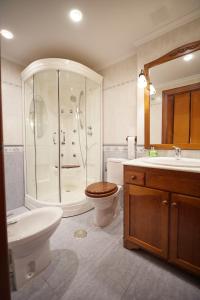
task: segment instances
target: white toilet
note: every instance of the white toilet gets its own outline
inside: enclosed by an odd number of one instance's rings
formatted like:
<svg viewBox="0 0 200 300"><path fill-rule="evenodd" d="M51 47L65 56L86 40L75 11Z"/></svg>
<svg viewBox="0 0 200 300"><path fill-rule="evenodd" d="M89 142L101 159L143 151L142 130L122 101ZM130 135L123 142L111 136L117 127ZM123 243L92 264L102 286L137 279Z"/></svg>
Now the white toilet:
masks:
<svg viewBox="0 0 200 300"><path fill-rule="evenodd" d="M90 185L86 187L85 193L89 200L93 203L94 207L94 225L100 227L106 226L111 223L114 218L118 215L119 209L119 195L122 188L123 182L123 163L126 159L118 158L109 158L107 161L107 182L97 182Z"/></svg>

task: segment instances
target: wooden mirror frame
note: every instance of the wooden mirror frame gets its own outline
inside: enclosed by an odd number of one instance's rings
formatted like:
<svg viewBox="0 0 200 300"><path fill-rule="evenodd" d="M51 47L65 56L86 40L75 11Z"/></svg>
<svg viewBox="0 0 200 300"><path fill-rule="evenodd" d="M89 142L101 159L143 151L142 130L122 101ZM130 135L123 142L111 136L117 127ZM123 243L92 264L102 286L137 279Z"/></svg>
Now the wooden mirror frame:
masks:
<svg viewBox="0 0 200 300"><path fill-rule="evenodd" d="M144 65L144 73L148 83L147 86L144 91L144 130L145 144L145 148L155 147L156 149L160 149L167 150L172 149L173 144L150 144L150 101L149 84L150 80L149 75L149 69L153 67L164 63L175 59L190 53L200 50L200 40L193 42L184 45L175 49L155 60L148 63ZM183 149L187 149L196 150L200 149L200 144L178 144L174 145L177 146Z"/></svg>

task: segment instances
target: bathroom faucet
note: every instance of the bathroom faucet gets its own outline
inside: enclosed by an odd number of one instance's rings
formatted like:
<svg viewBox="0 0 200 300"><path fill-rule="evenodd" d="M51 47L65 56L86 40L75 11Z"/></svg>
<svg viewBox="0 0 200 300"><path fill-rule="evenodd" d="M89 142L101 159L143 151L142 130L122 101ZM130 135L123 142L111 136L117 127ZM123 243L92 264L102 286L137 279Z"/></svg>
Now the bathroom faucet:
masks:
<svg viewBox="0 0 200 300"><path fill-rule="evenodd" d="M175 158L177 159L181 159L181 148L179 147L173 146L172 148L176 149L175 150Z"/></svg>

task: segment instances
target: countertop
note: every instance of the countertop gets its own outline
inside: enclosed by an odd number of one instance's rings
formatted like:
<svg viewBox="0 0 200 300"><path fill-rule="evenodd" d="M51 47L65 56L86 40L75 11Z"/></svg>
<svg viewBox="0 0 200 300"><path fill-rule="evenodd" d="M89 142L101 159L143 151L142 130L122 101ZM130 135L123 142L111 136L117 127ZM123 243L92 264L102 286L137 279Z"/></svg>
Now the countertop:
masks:
<svg viewBox="0 0 200 300"><path fill-rule="evenodd" d="M143 161L144 158L139 158L137 159L129 160L122 162L123 165L132 166L148 168L161 169L169 170L180 171L187 172L200 173L200 167L184 167L176 166L164 165L148 163Z"/></svg>

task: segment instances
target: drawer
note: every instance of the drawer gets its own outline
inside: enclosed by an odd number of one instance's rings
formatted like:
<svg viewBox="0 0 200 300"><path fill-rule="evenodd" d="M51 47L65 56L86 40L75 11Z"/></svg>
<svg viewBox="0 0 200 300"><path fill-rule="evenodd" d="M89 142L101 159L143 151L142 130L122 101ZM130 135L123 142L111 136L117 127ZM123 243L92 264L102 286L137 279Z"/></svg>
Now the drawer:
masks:
<svg viewBox="0 0 200 300"><path fill-rule="evenodd" d="M200 197L200 174L196 173L191 173L175 171L163 170L158 170L154 171L147 171L146 174L146 186L152 188L168 191L178 193L195 196Z"/></svg>
<svg viewBox="0 0 200 300"><path fill-rule="evenodd" d="M145 178L145 174L144 172L129 170L125 170L124 177L125 184L126 183L140 185L144 185Z"/></svg>

